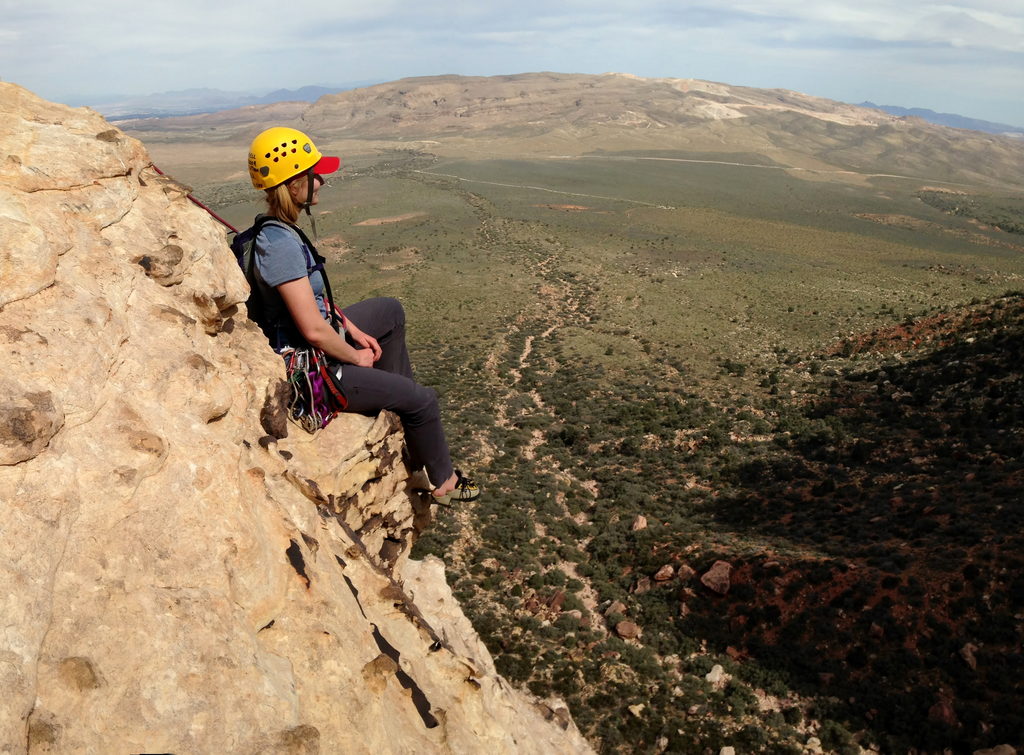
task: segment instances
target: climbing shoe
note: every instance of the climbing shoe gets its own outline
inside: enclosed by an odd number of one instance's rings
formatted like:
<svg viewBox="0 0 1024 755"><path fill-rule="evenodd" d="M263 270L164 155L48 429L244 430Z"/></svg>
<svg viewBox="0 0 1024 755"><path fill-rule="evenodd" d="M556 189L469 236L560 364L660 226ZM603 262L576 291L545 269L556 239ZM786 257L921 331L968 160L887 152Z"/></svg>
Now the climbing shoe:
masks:
<svg viewBox="0 0 1024 755"><path fill-rule="evenodd" d="M448 494L448 500L451 502L469 502L475 500L479 497L480 493L478 485L471 479L464 476L461 470L455 469L457 480L455 489Z"/></svg>

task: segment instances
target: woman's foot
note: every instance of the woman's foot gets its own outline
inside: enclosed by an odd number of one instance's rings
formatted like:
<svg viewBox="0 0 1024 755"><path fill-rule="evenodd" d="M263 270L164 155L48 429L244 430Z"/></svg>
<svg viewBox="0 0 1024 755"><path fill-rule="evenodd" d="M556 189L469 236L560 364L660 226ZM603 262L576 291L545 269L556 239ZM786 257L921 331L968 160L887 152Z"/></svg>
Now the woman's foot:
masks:
<svg viewBox="0 0 1024 755"><path fill-rule="evenodd" d="M432 494L436 497L441 498L447 496L450 492L454 490L457 484L459 477L457 473L453 472L453 474L443 483L432 491Z"/></svg>
<svg viewBox="0 0 1024 755"><path fill-rule="evenodd" d="M450 478L432 491L433 496L440 499L448 498L452 501L470 502L476 499L480 493L478 486L470 479L464 476L460 470L456 469Z"/></svg>

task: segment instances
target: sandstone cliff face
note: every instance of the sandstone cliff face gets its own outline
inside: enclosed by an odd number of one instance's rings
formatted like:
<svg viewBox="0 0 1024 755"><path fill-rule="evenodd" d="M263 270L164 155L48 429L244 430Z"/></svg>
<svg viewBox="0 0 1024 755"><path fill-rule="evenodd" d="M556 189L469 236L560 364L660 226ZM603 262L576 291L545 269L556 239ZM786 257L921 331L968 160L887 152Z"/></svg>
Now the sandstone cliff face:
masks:
<svg viewBox="0 0 1024 755"><path fill-rule="evenodd" d="M407 494L400 435L392 418L342 417L315 439L285 426L280 408L281 365L243 314L247 288L215 222L188 202L180 185L153 172L143 147L91 112L46 103L14 85L0 83L0 338L4 347L0 389L0 544L2 548L0 611L0 752L572 752L588 750L563 710L520 694L501 679L444 584L442 564L408 562L407 547L431 514Z"/></svg>

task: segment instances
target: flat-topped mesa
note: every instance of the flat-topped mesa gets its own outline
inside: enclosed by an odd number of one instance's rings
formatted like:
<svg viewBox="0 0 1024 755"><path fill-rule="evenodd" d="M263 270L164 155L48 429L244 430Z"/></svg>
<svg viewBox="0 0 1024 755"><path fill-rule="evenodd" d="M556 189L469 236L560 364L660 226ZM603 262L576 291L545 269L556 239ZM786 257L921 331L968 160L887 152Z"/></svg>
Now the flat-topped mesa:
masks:
<svg viewBox="0 0 1024 755"><path fill-rule="evenodd" d="M0 82L0 338L6 351L0 379L0 544L3 548L0 649L0 752L55 751L242 752L587 751L588 747L556 703L545 705L512 689L501 678L444 583L441 562L409 562L408 548L429 518L429 508L408 494L400 428L392 416L344 415L314 438L284 422L282 365L243 310L248 290L216 222L187 201L185 188L153 171L144 148L91 111L47 103L15 85Z"/></svg>

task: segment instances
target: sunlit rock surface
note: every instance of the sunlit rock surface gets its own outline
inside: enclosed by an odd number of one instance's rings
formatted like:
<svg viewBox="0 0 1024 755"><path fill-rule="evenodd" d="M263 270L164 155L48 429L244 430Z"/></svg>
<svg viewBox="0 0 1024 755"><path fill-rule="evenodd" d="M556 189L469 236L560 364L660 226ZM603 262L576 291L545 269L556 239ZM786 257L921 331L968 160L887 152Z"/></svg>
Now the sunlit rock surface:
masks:
<svg viewBox="0 0 1024 755"><path fill-rule="evenodd" d="M186 200L184 188L152 170L143 147L90 111L49 104L12 84L0 83L0 329L4 357L0 377L0 545L3 549L0 603L0 752L247 752L587 752L564 707L514 691L501 677L448 590L440 562L408 562L408 547L431 514L408 494L401 436L393 417L342 416L316 439L283 422L280 363L243 312L247 289L216 222Z"/></svg>

